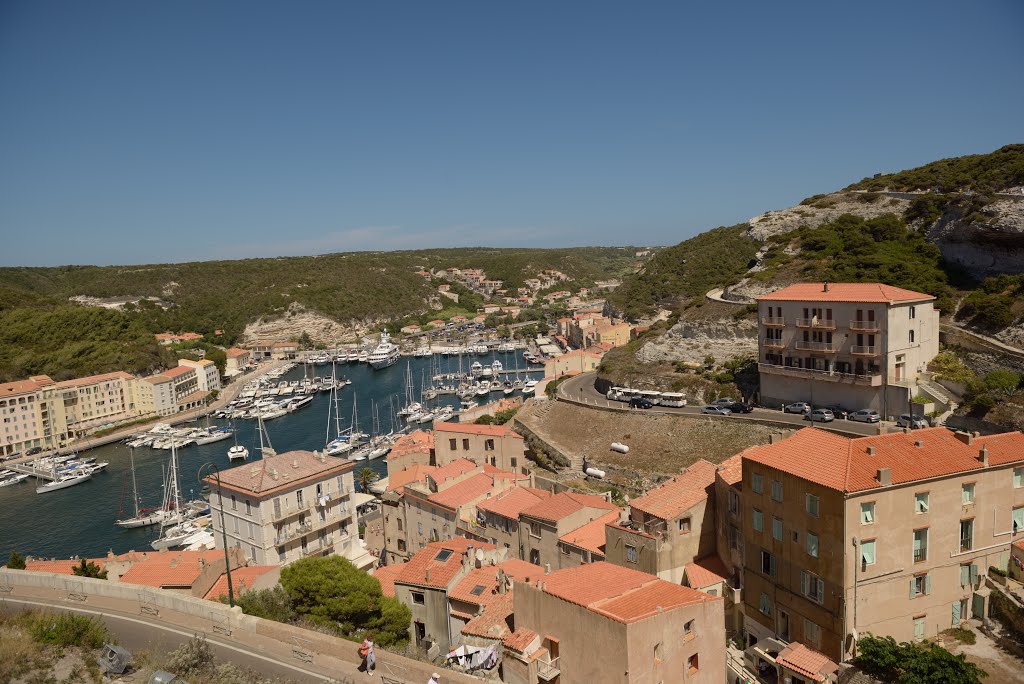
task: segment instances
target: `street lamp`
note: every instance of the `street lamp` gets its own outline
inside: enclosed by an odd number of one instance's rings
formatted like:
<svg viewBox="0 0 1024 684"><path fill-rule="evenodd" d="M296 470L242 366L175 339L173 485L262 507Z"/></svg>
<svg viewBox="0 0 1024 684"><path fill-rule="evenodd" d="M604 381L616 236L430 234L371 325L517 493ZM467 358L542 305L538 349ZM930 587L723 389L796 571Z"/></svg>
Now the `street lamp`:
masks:
<svg viewBox="0 0 1024 684"><path fill-rule="evenodd" d="M204 471L209 471L212 475L218 487L218 497L220 504L220 519L222 530L225 561L225 570L227 578L229 606L234 608L233 586L230 571L230 561L228 551L228 545L224 515L223 498L218 467L213 462L209 462L202 465L199 469L199 479L202 480Z"/></svg>

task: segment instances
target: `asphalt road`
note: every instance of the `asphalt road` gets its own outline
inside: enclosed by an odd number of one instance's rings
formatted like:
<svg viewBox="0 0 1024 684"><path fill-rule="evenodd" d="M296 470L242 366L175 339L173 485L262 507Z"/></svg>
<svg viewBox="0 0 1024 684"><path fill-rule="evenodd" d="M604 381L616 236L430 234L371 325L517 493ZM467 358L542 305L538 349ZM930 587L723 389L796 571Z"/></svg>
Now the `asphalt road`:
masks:
<svg viewBox="0 0 1024 684"><path fill-rule="evenodd" d="M729 416L707 416L719 420L750 420L771 421L785 428L799 428L813 425L827 430L856 435L877 435L879 426L889 427L895 424L886 422L873 424L844 420L836 420L830 423L813 422L804 419L802 415L784 413L780 410L756 408L749 414L733 414ZM623 409L628 407L628 403L609 400L594 388L595 373L584 373L563 382L558 386L558 392L561 397L597 405ZM693 415L701 415L702 405L677 408L658 406L651 409L634 409L654 413Z"/></svg>

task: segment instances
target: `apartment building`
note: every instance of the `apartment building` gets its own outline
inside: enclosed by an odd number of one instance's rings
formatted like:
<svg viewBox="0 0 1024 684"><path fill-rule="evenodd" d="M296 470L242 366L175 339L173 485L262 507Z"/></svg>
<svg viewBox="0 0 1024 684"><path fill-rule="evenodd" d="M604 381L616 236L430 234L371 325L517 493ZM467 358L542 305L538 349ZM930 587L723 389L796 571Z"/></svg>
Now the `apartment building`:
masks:
<svg viewBox="0 0 1024 684"><path fill-rule="evenodd" d="M11 383L0 384L0 431L0 455L7 456L25 451L32 448L45 446L44 434L39 403L39 384L33 380L24 380Z"/></svg>
<svg viewBox="0 0 1024 684"><path fill-rule="evenodd" d="M226 359L225 374L229 377L243 373L248 366L252 363L252 355L249 350L233 347L226 350Z"/></svg>
<svg viewBox="0 0 1024 684"><path fill-rule="evenodd" d="M434 451L437 463L442 466L456 459L465 458L482 464L487 463L502 470L524 473L529 472L525 455L525 442L523 437L504 425L485 425L454 423L435 423L434 428Z"/></svg>
<svg viewBox="0 0 1024 684"><path fill-rule="evenodd" d="M535 504L521 511L519 517L519 548L518 557L536 565L548 565L552 568L560 568L563 557L568 556L567 565L578 565L563 545L563 537L587 524L612 512L618 515L620 509L604 497L573 492L562 492L540 500Z"/></svg>
<svg viewBox="0 0 1024 684"><path fill-rule="evenodd" d="M163 375L156 375L135 380L134 389L137 402L143 415L172 415L177 412L177 406L175 400L174 383L172 379Z"/></svg>
<svg viewBox="0 0 1024 684"><path fill-rule="evenodd" d="M515 582L513 594L515 632L504 639L503 680L509 684L535 684L555 681L565 684L600 682L646 683L653 682L705 682L719 684L726 680L722 599L656 578L649 574L601 562L555 571L529 582Z"/></svg>
<svg viewBox="0 0 1024 684"><path fill-rule="evenodd" d="M1007 567L1011 543L1024 527L1024 433L1011 433L981 437L935 428L852 439L809 427L778 443L750 448L742 454L745 628L749 641L769 637L801 642L840 662L850 655L856 637L868 632L905 641L932 638L970 616L986 615L988 598L982 582L989 566Z"/></svg>
<svg viewBox="0 0 1024 684"><path fill-rule="evenodd" d="M208 393L214 391L219 391L222 389L219 372L214 362L205 359L197 361L186 359L179 359L179 366L189 367L195 369L198 383L199 390Z"/></svg>
<svg viewBox="0 0 1024 684"><path fill-rule="evenodd" d="M545 361L545 378L556 378L566 375L595 371L599 367L604 354L604 350L577 349Z"/></svg>
<svg viewBox="0 0 1024 684"><path fill-rule="evenodd" d="M682 582L685 567L695 559L716 552L715 503L714 487L717 469L715 465L702 459L691 465L679 475L650 490L644 495L630 501L627 520L620 524L609 525L606 532L607 559L610 563L639 570L677 584Z"/></svg>
<svg viewBox="0 0 1024 684"><path fill-rule="evenodd" d="M199 373L195 367L181 365L159 373L159 375L171 379L173 387L175 407L177 411L184 411L202 405L205 401L208 392L203 391L200 387Z"/></svg>
<svg viewBox="0 0 1024 684"><path fill-rule="evenodd" d="M477 504L478 515L474 525L464 534L489 542L499 548L509 549L511 557L519 557L520 539L519 514L551 496L549 492L528 487L518 486Z"/></svg>
<svg viewBox="0 0 1024 684"><path fill-rule="evenodd" d="M387 456L387 465L389 478L399 471L406 469L414 465L432 466L436 464L434 453L434 435L432 431L416 430L401 437L395 442Z"/></svg>
<svg viewBox="0 0 1024 684"><path fill-rule="evenodd" d="M918 378L939 350L939 311L934 309L934 296L877 283L825 283L797 283L758 298L760 395L762 404L770 406L796 401L807 401L817 406L838 404L853 410L872 408L889 415L898 415L907 410L910 398L919 392Z"/></svg>
<svg viewBox="0 0 1024 684"><path fill-rule="evenodd" d="M222 549L221 510L223 514L229 547L240 547L253 564L284 564L312 555L341 555L363 568L371 566L373 559L362 547L358 538L355 506L352 502L354 463L343 459L332 459L319 452L289 451L255 461L206 477L205 481L211 488L211 506L216 544Z"/></svg>

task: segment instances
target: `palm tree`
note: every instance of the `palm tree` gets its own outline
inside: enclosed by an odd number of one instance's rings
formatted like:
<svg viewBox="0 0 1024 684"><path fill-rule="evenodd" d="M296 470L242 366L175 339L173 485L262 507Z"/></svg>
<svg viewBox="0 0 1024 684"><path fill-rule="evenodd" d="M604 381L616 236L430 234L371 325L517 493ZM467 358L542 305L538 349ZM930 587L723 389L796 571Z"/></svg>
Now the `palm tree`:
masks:
<svg viewBox="0 0 1024 684"><path fill-rule="evenodd" d="M362 491L367 492L370 485L379 479L379 475L369 467L364 467L356 473L356 479Z"/></svg>

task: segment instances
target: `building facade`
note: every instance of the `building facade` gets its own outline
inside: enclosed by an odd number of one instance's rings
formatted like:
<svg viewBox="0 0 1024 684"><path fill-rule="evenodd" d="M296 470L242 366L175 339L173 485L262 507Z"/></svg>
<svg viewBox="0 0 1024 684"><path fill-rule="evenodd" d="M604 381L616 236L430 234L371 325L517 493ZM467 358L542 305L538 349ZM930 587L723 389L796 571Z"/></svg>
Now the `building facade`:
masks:
<svg viewBox="0 0 1024 684"><path fill-rule="evenodd" d="M481 464L485 463L502 470L523 473L529 472L525 455L525 442L522 436L503 425L484 425L453 423L436 423L434 427L434 451L437 464L442 466L459 458L465 458Z"/></svg>

